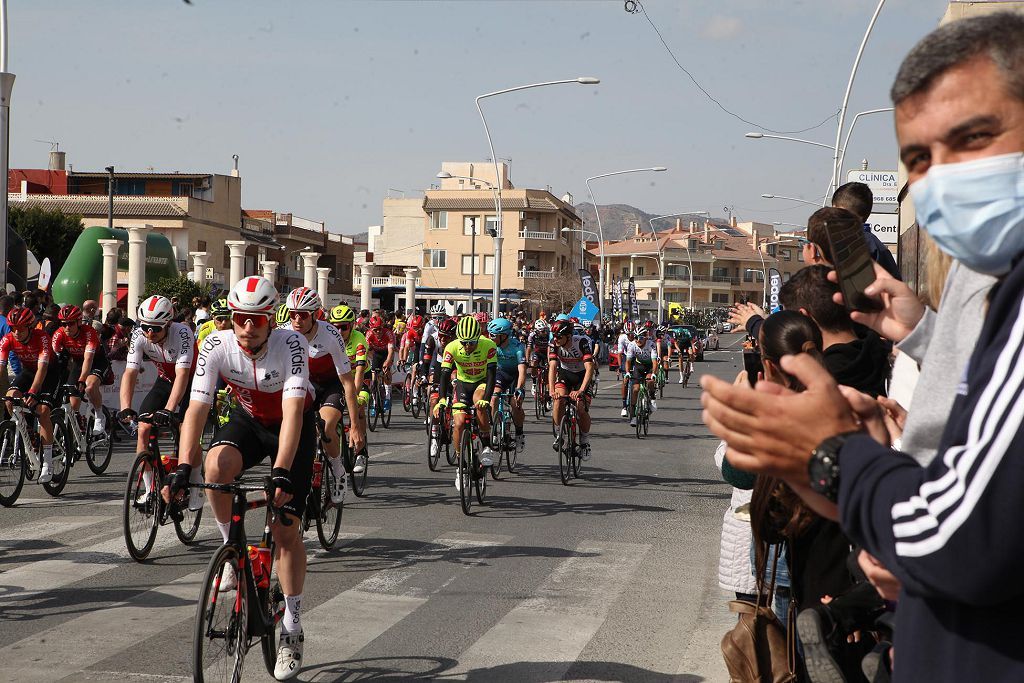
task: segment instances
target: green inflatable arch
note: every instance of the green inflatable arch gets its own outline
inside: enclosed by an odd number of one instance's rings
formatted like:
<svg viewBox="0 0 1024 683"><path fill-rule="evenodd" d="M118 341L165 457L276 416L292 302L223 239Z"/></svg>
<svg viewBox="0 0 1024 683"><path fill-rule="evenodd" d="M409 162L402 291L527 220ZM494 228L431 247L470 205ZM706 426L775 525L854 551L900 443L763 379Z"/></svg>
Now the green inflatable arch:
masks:
<svg viewBox="0 0 1024 683"><path fill-rule="evenodd" d="M117 267L119 271L128 271L128 231L123 229L92 226L82 231L61 270L53 280L52 289L53 301L80 304L87 299L100 300L102 291L102 247L97 241L103 239L118 239L122 244L118 252ZM159 278L179 275L173 250L167 238L163 234L147 233L145 282Z"/></svg>

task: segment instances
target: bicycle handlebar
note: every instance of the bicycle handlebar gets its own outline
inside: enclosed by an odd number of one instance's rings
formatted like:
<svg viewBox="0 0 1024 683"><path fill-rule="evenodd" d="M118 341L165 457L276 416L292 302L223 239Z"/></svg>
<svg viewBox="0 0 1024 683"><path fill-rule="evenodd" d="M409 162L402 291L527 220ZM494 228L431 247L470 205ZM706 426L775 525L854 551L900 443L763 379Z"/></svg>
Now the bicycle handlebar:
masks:
<svg viewBox="0 0 1024 683"><path fill-rule="evenodd" d="M189 483L188 488L199 488L233 494L263 492L267 498L262 502L268 506L276 519L280 520L283 526L291 526L293 522L282 514L285 510L270 504L275 488L271 477L267 476L263 480L261 484L247 484L236 481L228 484L206 483Z"/></svg>

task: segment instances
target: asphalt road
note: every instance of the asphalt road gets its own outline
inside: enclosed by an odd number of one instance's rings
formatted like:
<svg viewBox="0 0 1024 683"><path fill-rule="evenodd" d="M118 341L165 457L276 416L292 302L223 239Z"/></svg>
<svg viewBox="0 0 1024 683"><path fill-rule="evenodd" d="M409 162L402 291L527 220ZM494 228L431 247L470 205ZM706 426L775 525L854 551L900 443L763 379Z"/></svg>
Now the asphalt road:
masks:
<svg viewBox="0 0 1024 683"><path fill-rule="evenodd" d="M311 556L304 600L305 667L298 681L372 681L422 679L535 682L562 680L639 681L727 681L717 644L731 622L717 580L719 532L729 494L712 461L716 442L700 421L699 387L669 384L646 439L638 440L619 415L618 395L607 372L594 408L594 456L571 487L561 485L548 425L527 417L527 447L517 474L489 484L487 505L464 517L453 484L454 468L428 471L422 428L397 408L391 429L372 434L368 496L347 498L339 546L331 552L320 551L314 531L306 534ZM116 453L106 477L95 477L80 463L60 499L50 499L38 485L27 485L16 508L0 509L0 672L11 681L166 681L188 679L195 606L205 565L220 540L207 510L198 545L185 549L168 526L160 529L151 561L139 565L127 557L121 532L121 497L130 455L126 446ZM709 352L697 372L732 378L741 366L738 351ZM247 680L269 680L256 649L246 661ZM740 338L722 335L723 350Z"/></svg>

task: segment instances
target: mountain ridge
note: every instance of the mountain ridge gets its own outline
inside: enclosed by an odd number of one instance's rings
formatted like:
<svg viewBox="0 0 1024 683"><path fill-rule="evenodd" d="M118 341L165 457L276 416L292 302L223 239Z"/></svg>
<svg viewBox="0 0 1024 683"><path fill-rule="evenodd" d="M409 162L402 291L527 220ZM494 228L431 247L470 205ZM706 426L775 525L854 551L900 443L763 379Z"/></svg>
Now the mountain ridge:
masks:
<svg viewBox="0 0 1024 683"><path fill-rule="evenodd" d="M605 239L610 241L626 239L636 234L636 225L639 224L640 234L649 233L651 228L650 220L659 215L646 212L639 208L628 204L609 204L600 206L601 224ZM697 221L701 227L706 219L700 215L683 215L677 217L665 218L653 224L657 232L674 229L677 218L685 229L691 221ZM596 231L597 220L593 204L589 202L582 202L574 206L575 211L583 220L585 229ZM715 223L726 222L712 216L711 221Z"/></svg>

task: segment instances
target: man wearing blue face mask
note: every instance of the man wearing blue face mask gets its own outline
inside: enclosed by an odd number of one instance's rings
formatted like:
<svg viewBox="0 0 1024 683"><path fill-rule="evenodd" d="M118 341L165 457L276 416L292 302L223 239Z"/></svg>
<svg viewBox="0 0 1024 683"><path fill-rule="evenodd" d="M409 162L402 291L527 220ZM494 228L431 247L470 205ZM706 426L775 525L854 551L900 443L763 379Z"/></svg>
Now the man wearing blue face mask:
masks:
<svg viewBox="0 0 1024 683"><path fill-rule="evenodd" d="M836 386L823 369L807 356L786 357L781 366L808 388L801 394L788 394L763 382L756 390L704 377L704 419L714 433L728 442L728 461L738 468L781 477L820 513L840 519L847 534L888 568L902 584L896 618L898 659L894 681L1024 681L1021 569L1024 560L1024 350L1024 15L1001 12L949 23L923 39L902 64L892 90L899 144L919 222L944 250L972 271L996 278L979 338L960 382L934 458L926 465L892 450L876 402ZM887 301L882 313L854 315L894 339L906 338L921 319L922 305L902 286L881 278L866 291Z"/></svg>

